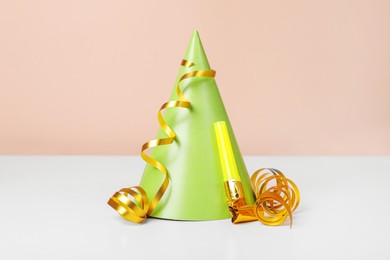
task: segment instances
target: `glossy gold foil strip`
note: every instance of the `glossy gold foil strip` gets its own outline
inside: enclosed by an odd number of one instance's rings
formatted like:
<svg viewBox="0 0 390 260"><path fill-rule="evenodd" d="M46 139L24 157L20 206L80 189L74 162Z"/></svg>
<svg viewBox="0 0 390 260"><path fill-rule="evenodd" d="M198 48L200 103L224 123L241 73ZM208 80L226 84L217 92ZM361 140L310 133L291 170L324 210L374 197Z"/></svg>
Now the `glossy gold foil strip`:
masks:
<svg viewBox="0 0 390 260"><path fill-rule="evenodd" d="M296 210L300 202L300 193L298 188L294 182L285 177L283 173L276 169L270 168L263 168L255 171L251 178L251 183L256 196L256 201L254 207L254 214L259 220L261 222L267 225L281 225L288 216L291 228L293 219L292 213Z"/></svg>
<svg viewBox="0 0 390 260"><path fill-rule="evenodd" d="M215 77L216 72L213 70L199 70L186 73L180 78L175 88L178 96L179 100L175 101L168 101L162 105L158 113L158 120L161 128L166 133L167 137L158 139L151 140L143 144L141 150L141 156L145 162L159 170L164 176L163 182L151 201L149 202L148 197L144 189L139 186L135 186L127 188L123 188L110 197L107 203L125 219L137 223L141 223L152 213L167 189L169 184L169 177L168 172L164 165L144 152L148 149L163 145L171 144L175 140L176 134L168 125L165 121L161 110L168 108L190 108L191 104L189 100L185 98L180 88L180 84L183 80L194 77ZM185 67L189 68L195 65L194 63L186 60L182 60L181 65Z"/></svg>
<svg viewBox="0 0 390 260"><path fill-rule="evenodd" d="M181 67L182 66L189 68L193 66L194 65L195 65L193 62L183 59L181 63Z"/></svg>

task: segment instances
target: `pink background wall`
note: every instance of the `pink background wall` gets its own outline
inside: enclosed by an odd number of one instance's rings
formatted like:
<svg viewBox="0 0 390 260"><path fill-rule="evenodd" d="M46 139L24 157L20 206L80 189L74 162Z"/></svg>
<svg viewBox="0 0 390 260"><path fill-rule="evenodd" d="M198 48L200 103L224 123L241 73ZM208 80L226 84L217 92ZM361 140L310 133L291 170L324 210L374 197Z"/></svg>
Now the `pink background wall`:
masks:
<svg viewBox="0 0 390 260"><path fill-rule="evenodd" d="M390 155L390 1L311 1L178 1L110 1L88 0L54 1L0 0L0 154L138 154L142 143L154 137L158 127L156 116L159 107L168 98L193 29L198 29L211 65L217 72L217 82L243 153L265 155Z"/></svg>

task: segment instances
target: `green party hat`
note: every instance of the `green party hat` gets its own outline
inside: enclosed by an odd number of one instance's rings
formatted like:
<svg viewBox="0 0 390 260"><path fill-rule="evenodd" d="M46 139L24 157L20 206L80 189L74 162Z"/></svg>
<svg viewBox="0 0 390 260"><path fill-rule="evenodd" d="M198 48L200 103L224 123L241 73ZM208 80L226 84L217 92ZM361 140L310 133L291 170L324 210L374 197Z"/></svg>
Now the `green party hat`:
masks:
<svg viewBox="0 0 390 260"><path fill-rule="evenodd" d="M169 127L177 134L172 144L158 146L152 149L150 156L164 165L168 172L170 182L168 188L156 207L151 214L152 217L177 220L209 220L230 218L227 204L222 171L220 164L213 124L218 121L225 121L227 126L237 166L242 182L247 204L254 204L254 198L248 174L231 125L215 81L214 77L192 77L181 81L180 88L185 96L191 103L191 107L187 109L177 108L167 108L163 117ZM176 86L184 74L194 71L203 70L211 70L197 31L195 29L184 58L187 62L192 62L192 66L181 66L175 85ZM146 192L150 201L155 195L164 180L164 175L151 165L147 164L140 185ZM179 100L175 87L170 97L170 101ZM164 131L160 129L157 135L157 139L167 137Z"/></svg>

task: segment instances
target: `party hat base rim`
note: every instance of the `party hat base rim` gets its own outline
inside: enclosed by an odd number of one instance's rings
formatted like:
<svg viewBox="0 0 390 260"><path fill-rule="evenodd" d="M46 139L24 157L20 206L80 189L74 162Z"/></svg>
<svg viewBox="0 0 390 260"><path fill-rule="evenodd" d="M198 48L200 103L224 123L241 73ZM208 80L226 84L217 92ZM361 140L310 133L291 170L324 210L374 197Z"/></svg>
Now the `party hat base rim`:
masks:
<svg viewBox="0 0 390 260"><path fill-rule="evenodd" d="M150 218L158 219L162 220L175 221L192 221L197 222L208 221L212 221L221 220L230 219L231 217L229 214L228 216L221 218L222 217L210 218L201 219L199 218L180 218L166 217L150 216Z"/></svg>

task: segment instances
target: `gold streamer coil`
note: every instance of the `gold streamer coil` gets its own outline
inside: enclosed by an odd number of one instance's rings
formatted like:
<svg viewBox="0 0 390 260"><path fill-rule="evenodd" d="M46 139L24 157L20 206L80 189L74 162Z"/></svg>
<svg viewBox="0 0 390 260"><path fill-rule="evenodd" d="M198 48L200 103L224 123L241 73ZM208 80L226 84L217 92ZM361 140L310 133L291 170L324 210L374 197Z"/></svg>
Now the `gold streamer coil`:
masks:
<svg viewBox="0 0 390 260"><path fill-rule="evenodd" d="M262 168L253 173L251 179L251 183L256 197L256 201L253 207L253 213L261 223L273 226L282 224L289 216L290 226L291 228L293 219L292 213L296 210L300 202L300 194L298 188L294 182L285 177L283 173L276 169L270 168Z"/></svg>
<svg viewBox="0 0 390 260"><path fill-rule="evenodd" d="M179 80L175 88L179 100L173 101L169 101L163 104L159 110L158 115L158 121L160 126L167 136L168 137L151 140L143 144L141 150L141 156L144 161L158 170L164 175L164 179L160 187L154 196L150 203L149 202L148 197L144 189L140 185L122 189L117 192L109 199L108 204L115 210L125 219L137 223L142 223L153 211L161 199L169 185L169 175L167 170L164 165L144 152L149 148L153 148L158 146L171 144L175 140L176 134L168 125L165 121L161 110L168 108L185 108L189 109L191 106L190 100L186 99L181 90L180 85L183 80L194 77L215 77L216 72L213 70L196 70L184 74ZM189 68L195 65L194 63L186 60L182 60L181 65L185 67Z"/></svg>

